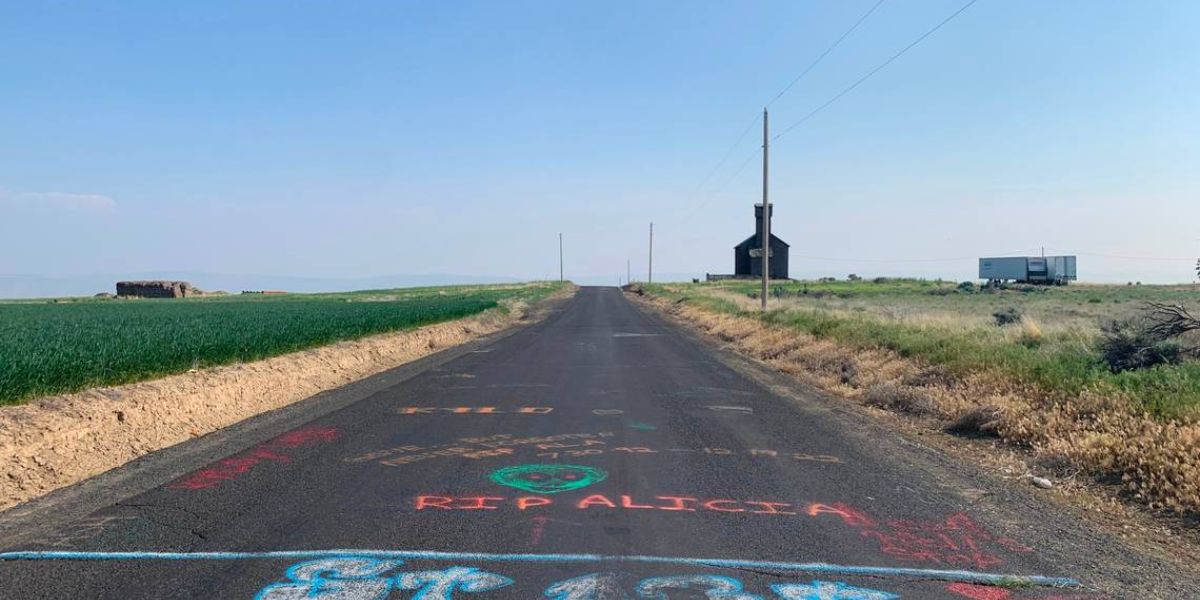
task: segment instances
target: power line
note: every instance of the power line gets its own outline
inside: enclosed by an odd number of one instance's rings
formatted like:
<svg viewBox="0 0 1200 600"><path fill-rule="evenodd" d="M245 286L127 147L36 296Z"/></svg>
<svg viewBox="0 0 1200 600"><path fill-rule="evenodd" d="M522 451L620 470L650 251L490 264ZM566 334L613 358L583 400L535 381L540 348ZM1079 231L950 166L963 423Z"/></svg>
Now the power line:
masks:
<svg viewBox="0 0 1200 600"><path fill-rule="evenodd" d="M887 259L807 256L801 255L794 257L808 260L834 262L861 263L920 263L953 262L972 260L977 260L983 256L1023 255L1029 253L1034 253L1038 249L1027 249L1023 250L994 253L989 253L973 256L930 258L909 258Z"/></svg>
<svg viewBox="0 0 1200 600"><path fill-rule="evenodd" d="M797 83L802 79L814 68L845 39L863 23L885 0L879 0L867 11L847 30L829 47L823 52L806 68L776 95L773 99L766 104L768 108L785 94Z"/></svg>
<svg viewBox="0 0 1200 600"><path fill-rule="evenodd" d="M970 256L935 258L897 258L893 259L830 257L798 255L791 255L795 258L817 261L857 263L917 263L950 262L970 260L976 260L985 255ZM1195 257L1160 257L1117 255L1100 253L1082 252L1069 252L1073 255L1127 260L1178 262L1187 262L1196 261ZM989 256L1023 255L1036 253L1038 248L1015 251L985 254Z"/></svg>
<svg viewBox="0 0 1200 600"><path fill-rule="evenodd" d="M737 169L718 186L711 191L702 201L697 204L687 213L685 217L676 223L677 227L688 223L693 218L702 210L707 207L710 202L742 173L751 161L759 155L760 149L756 148L742 161Z"/></svg>
<svg viewBox="0 0 1200 600"><path fill-rule="evenodd" d="M1079 252L1075 252L1076 255L1107 258L1126 260L1155 261L1190 261L1198 260L1194 257L1158 257L1136 256L1116 255L1097 253Z"/></svg>
<svg viewBox="0 0 1200 600"><path fill-rule="evenodd" d="M796 122L786 128L774 137L772 141L777 140L816 115L843 97L923 41L976 3L979 0L969 0L968 2L925 33L893 55L885 61L871 70L827 101L820 105Z"/></svg>
<svg viewBox="0 0 1200 600"><path fill-rule="evenodd" d="M740 144L758 121L758 116L756 113L754 116L743 130L732 146L731 145L724 155L714 168L709 171L708 173L697 187L697 192L715 175L726 162Z"/></svg>
<svg viewBox="0 0 1200 600"><path fill-rule="evenodd" d="M820 54L798 75L794 78L769 101L764 106L769 107L783 96L817 66L887 0L878 0L864 13L828 47ZM736 140L724 154L718 163L704 176L693 195L699 192L709 181L726 163L758 121L759 116L757 112L740 134ZM743 170L750 160L749 157L722 185L710 192L705 200L680 223L685 223L697 212L706 205Z"/></svg>

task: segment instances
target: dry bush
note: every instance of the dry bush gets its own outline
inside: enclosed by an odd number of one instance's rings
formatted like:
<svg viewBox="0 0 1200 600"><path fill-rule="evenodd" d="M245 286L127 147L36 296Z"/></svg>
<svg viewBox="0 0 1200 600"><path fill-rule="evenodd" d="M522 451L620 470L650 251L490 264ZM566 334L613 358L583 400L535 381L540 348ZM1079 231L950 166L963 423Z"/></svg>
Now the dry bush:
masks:
<svg viewBox="0 0 1200 600"><path fill-rule="evenodd" d="M900 382L904 385L918 387L940 387L951 389L956 386L958 379L950 370L943 366L939 365L931 365L907 376Z"/></svg>
<svg viewBox="0 0 1200 600"><path fill-rule="evenodd" d="M999 428L1003 422L1004 416L1003 409L995 405L987 405L974 408L962 413L944 429L948 432L960 435L989 436L999 436Z"/></svg>
<svg viewBox="0 0 1200 600"><path fill-rule="evenodd" d="M1104 360L1111 370L1115 372L1149 368L1165 364L1179 364L1186 356L1200 356L1200 347L1184 345L1182 338L1200 330L1200 321L1193 317L1184 306L1150 302L1144 309L1139 318L1127 320L1115 320L1103 327L1100 348Z"/></svg>
<svg viewBox="0 0 1200 600"><path fill-rule="evenodd" d="M1021 319L1022 315L1016 308L1011 307L1007 307L996 311L992 315L996 326L1003 327L1009 325L1018 323Z"/></svg>
<svg viewBox="0 0 1200 600"><path fill-rule="evenodd" d="M868 405L888 410L916 415L932 415L940 412L933 398L922 390L918 388L908 387L891 383L886 383L873 386L867 390L863 396L863 401Z"/></svg>

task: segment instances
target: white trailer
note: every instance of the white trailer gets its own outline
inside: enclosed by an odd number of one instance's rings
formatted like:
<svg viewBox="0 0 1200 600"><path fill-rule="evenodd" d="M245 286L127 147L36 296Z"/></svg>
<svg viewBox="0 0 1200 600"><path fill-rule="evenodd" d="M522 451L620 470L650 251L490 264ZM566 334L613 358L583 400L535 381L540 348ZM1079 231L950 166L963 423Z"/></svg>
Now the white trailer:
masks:
<svg viewBox="0 0 1200 600"><path fill-rule="evenodd" d="M1040 257L987 257L979 259L979 278L991 282L1015 281L1017 282L1062 285L1076 279L1076 256L1056 256Z"/></svg>

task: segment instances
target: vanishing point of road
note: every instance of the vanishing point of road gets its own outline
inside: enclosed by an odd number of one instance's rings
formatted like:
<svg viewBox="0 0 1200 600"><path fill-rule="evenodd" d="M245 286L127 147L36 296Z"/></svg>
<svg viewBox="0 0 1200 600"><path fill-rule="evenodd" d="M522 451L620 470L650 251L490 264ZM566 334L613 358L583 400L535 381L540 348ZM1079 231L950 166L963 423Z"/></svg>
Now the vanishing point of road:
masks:
<svg viewBox="0 0 1200 600"><path fill-rule="evenodd" d="M584 288L542 322L458 348L151 456L10 513L42 515L0 532L0 598L227 598L364 600L390 598L729 599L882 600L892 598L1096 598L1079 569L1089 561L1055 539L1065 528L1051 517L1001 507L1006 492L981 490L950 460L909 442L859 413L723 351L636 307L615 288Z"/></svg>

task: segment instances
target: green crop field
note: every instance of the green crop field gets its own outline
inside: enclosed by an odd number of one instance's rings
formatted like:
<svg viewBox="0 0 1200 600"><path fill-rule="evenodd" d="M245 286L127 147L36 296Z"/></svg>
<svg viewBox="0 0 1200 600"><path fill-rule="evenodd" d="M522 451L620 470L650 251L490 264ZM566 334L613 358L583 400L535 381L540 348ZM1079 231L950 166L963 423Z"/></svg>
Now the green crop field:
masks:
<svg viewBox="0 0 1200 600"><path fill-rule="evenodd" d="M854 347L881 348L962 373L987 371L1033 385L1048 392L1075 395L1087 390L1120 394L1133 398L1152 414L1165 417L1200 417L1200 362L1193 361L1114 373L1102 360L1099 345L1103 325L1114 320L1137 319L1150 301L1184 305L1200 316L1200 288L1193 285L1158 286L1130 285L1013 286L1002 290L983 290L950 282L906 279L773 283L771 309L765 316L758 312L759 283L750 281L649 286L648 290L715 311L759 318ZM1020 319L1009 326L998 326L993 313L1011 310ZM1183 341L1200 346L1195 338Z"/></svg>
<svg viewBox="0 0 1200 600"><path fill-rule="evenodd" d="M536 302L561 288L556 282L519 285L475 286L381 290L336 294L246 295L187 299L135 300L90 299L0 302L0 404L13 404L44 395L74 391L95 386L126 383L207 366L254 360L343 340L455 319L499 307L506 301Z"/></svg>

